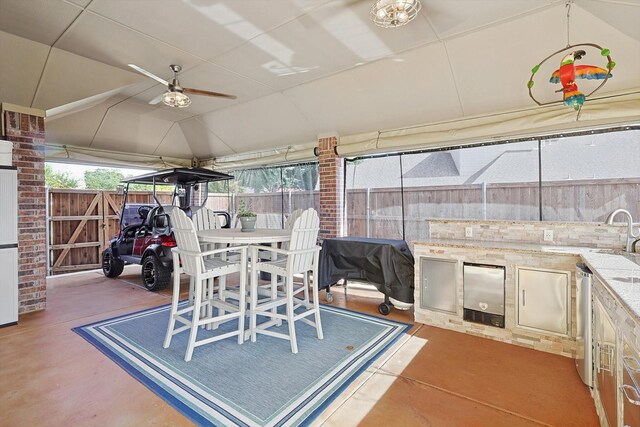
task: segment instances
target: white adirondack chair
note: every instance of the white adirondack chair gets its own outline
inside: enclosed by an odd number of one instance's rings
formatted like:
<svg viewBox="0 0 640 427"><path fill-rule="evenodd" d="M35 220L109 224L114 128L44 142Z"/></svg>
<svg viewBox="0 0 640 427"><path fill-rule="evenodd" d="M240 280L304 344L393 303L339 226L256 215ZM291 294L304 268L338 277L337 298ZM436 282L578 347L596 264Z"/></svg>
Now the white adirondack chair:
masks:
<svg viewBox="0 0 640 427"><path fill-rule="evenodd" d="M302 275L303 282L302 284L294 283L295 291L294 289L294 294L298 292L299 288L304 290L304 298L307 303L309 302L308 285L309 287L309 273L305 271ZM284 229L288 230L292 230L295 223L296 219L300 217L305 210L300 208L295 210L290 214L285 223ZM289 242L284 242L282 245L282 249L289 250Z"/></svg>
<svg viewBox="0 0 640 427"><path fill-rule="evenodd" d="M285 224L284 229L291 230L293 229L293 224L294 226L295 220L305 211L302 209L297 209L292 212L291 213L285 222Z"/></svg>
<svg viewBox="0 0 640 427"><path fill-rule="evenodd" d="M221 226L218 215L212 210L203 206L195 211L195 212L192 216L193 223L197 231L209 229L220 229ZM222 259L226 259L230 261L235 261L239 262L240 260L239 254L235 254L231 256L227 257L227 254L221 254ZM209 244L205 243L201 245L204 250L210 250L216 247L214 244ZM223 276L219 281L226 281Z"/></svg>
<svg viewBox="0 0 640 427"><path fill-rule="evenodd" d="M174 271L172 304L169 322L163 346L168 349L173 335L186 330L191 330L185 355L185 361L190 361L195 347L238 335L238 343L242 345L244 338L244 324L246 305L245 301L247 276L246 270L248 246L239 246L202 252L201 250L193 223L181 209L174 209L171 213L172 228L178 247L172 249ZM236 303L226 300L226 294L222 284L218 290L213 287L214 278L240 272L240 283ZM199 326L216 327L221 324L237 319L238 325L237 330L204 339L197 340ZM184 273L194 278L194 298L184 307L179 309L180 273ZM213 255L230 252L241 252L241 262L229 262ZM176 322L180 322L184 325L176 328Z"/></svg>
<svg viewBox="0 0 640 427"><path fill-rule="evenodd" d="M202 207L195 212L192 216L192 220L195 227L197 231L208 229L221 229L217 214L212 210L206 207Z"/></svg>
<svg viewBox="0 0 640 427"><path fill-rule="evenodd" d="M311 208L303 212L296 220L292 228L292 237L287 250L255 245L251 245L252 270L252 287L250 307L251 312L250 317L251 340L255 342L257 333L265 334L290 341L292 354L298 352L295 328L295 322L299 320L315 327L318 339L323 339L317 286L318 262L320 247L316 243L319 230L319 219L316 211ZM259 271L264 271L284 278L284 292L264 302L258 302L256 289ZM313 271L314 284L313 289L313 302L295 296L304 289L294 287L294 274L305 274ZM271 326L278 324L285 319L288 324L288 335L267 329ZM275 252L280 256L276 261L260 261L260 251ZM272 319L257 326L257 316L264 316ZM277 313L277 307L286 306L286 313ZM313 315L314 321L306 318Z"/></svg>

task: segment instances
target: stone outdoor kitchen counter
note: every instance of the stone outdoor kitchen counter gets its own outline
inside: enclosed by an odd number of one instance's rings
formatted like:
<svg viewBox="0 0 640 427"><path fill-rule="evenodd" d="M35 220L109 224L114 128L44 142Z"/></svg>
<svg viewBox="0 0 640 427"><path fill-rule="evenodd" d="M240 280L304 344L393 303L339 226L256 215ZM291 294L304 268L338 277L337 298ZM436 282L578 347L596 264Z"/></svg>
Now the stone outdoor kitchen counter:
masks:
<svg viewBox="0 0 640 427"><path fill-rule="evenodd" d="M581 253L581 256L584 261L594 273L620 302L627 309L629 313L636 321L640 321L640 265L639 265L627 258L627 256L633 257L630 253L625 256L618 253L603 253L598 251ZM640 255L636 255L636 260L640 260Z"/></svg>
<svg viewBox="0 0 640 427"><path fill-rule="evenodd" d="M640 266L626 257L635 257L631 254L623 255L621 251L606 249L584 247L548 245L529 243L482 241L446 239L428 239L428 240L412 243L416 245L443 246L441 247L487 250L502 250L514 252L538 254L573 254L581 257L591 270L626 308L636 321L640 321ZM640 254L635 254L636 260L640 260Z"/></svg>
<svg viewBox="0 0 640 427"><path fill-rule="evenodd" d="M532 243L511 242L499 241L460 240L453 239L429 239L411 243L415 245L423 245L464 248L469 249L489 249L514 251L518 252L547 254L551 253L580 255L586 253L597 251L607 253L614 253L614 250L585 247L571 246L547 245Z"/></svg>

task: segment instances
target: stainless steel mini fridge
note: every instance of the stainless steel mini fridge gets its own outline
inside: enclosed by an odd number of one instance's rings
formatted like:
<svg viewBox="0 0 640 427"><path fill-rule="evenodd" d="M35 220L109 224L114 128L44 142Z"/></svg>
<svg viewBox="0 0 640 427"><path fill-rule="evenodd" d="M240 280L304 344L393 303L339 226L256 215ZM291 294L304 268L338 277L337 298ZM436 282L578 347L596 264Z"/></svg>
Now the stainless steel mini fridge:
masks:
<svg viewBox="0 0 640 427"><path fill-rule="evenodd" d="M464 304L464 320L476 322L498 327L505 328L505 268L501 266L474 264L465 263L463 268Z"/></svg>

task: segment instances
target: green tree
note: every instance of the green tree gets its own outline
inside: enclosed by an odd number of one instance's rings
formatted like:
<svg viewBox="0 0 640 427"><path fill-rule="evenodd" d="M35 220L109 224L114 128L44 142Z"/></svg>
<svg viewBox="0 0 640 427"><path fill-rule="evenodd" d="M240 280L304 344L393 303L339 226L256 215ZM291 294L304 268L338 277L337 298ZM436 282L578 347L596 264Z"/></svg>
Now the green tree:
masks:
<svg viewBox="0 0 640 427"><path fill-rule="evenodd" d="M244 189L237 180L224 180L220 181L208 182L208 189L209 193L233 193L244 192Z"/></svg>
<svg viewBox="0 0 640 427"><path fill-rule="evenodd" d="M124 177L123 173L118 170L114 169L99 168L92 171L85 171L84 176L85 184L87 189L108 190L115 190Z"/></svg>
<svg viewBox="0 0 640 427"><path fill-rule="evenodd" d="M271 168L265 168L242 170L234 172L233 174L241 187L251 188L255 192L273 192L277 191L282 187L280 171L280 167L273 167Z"/></svg>
<svg viewBox="0 0 640 427"><path fill-rule="evenodd" d="M47 187L52 188L78 188L78 180L73 178L66 172L60 172L54 171L50 164L45 164L45 182Z"/></svg>
<svg viewBox="0 0 640 427"><path fill-rule="evenodd" d="M282 172L283 181L282 186L284 189L305 190L311 190L315 189L318 179L318 164L313 163L311 164L306 164L283 167Z"/></svg>
<svg viewBox="0 0 640 427"><path fill-rule="evenodd" d="M318 164L314 163L308 164L301 164L290 166L261 168L242 170L236 171L232 173L235 177L241 188L247 187L251 189L255 192L274 192L291 189L294 190L313 190L316 186L319 174L318 169Z"/></svg>
<svg viewBox="0 0 640 427"><path fill-rule="evenodd" d="M129 187L129 191L145 191L152 192L153 190L153 185L147 184L130 184ZM156 188L157 193L158 192L165 191L173 191L173 186L170 190L166 190L166 186L162 186L158 185ZM132 176L130 176L125 177L128 178Z"/></svg>

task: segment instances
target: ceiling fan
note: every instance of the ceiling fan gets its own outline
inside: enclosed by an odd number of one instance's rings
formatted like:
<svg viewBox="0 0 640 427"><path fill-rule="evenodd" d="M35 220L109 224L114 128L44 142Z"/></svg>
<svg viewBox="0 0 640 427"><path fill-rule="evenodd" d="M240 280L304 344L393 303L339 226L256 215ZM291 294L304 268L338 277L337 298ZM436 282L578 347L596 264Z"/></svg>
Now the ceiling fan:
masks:
<svg viewBox="0 0 640 427"><path fill-rule="evenodd" d="M150 101L149 104L155 105L161 101L166 105L173 107L183 108L191 105L191 100L187 94L200 95L215 97L219 97L231 99L236 99L236 96L227 94L185 87L180 86L177 75L182 69L182 66L173 64L169 66L174 73L173 79L169 82L134 64L128 64L128 66L141 73L159 82L167 87L167 91Z"/></svg>

